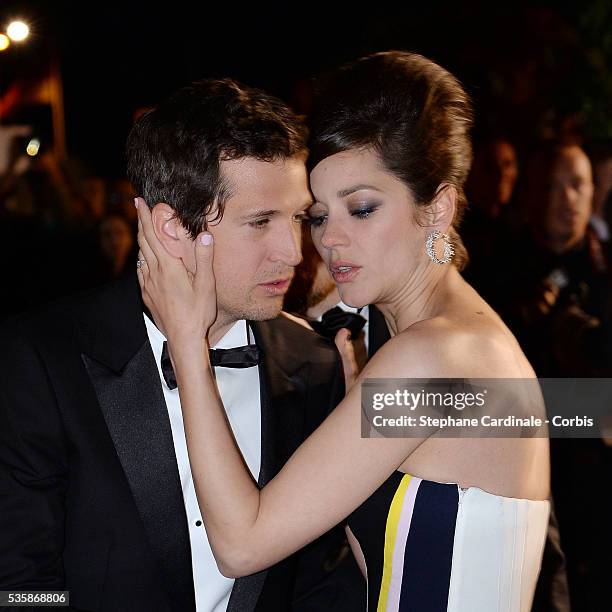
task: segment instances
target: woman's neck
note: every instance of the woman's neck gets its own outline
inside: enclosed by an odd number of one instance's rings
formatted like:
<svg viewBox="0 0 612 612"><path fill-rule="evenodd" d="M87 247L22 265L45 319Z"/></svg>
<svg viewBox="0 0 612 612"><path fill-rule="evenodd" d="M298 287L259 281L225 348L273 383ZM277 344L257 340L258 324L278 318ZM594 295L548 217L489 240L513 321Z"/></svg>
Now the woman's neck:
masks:
<svg viewBox="0 0 612 612"><path fill-rule="evenodd" d="M375 304L384 316L392 336L396 335L418 322L426 320L438 315L447 301L447 297L451 288L461 282L462 278L455 266L451 265L428 271L419 278L412 279L405 284L397 295L387 302Z"/></svg>

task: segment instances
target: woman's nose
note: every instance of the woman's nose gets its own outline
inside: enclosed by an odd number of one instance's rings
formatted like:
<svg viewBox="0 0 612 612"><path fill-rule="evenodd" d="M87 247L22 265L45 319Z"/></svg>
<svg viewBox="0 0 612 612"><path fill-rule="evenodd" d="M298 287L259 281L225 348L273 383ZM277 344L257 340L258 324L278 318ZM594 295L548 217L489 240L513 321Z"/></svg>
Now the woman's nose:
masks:
<svg viewBox="0 0 612 612"><path fill-rule="evenodd" d="M329 249L335 248L339 246L345 246L349 243L348 235L345 228L339 220L330 220L328 216L327 222L323 228L322 234L320 240L323 247Z"/></svg>

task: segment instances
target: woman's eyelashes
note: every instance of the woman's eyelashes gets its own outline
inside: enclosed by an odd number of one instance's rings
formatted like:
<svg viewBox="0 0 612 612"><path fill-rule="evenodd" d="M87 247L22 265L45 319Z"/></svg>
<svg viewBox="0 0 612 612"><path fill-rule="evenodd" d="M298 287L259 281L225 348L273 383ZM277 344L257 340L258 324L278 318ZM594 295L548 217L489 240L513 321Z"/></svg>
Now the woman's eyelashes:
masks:
<svg viewBox="0 0 612 612"><path fill-rule="evenodd" d="M362 204L360 205L348 210L348 214L352 217L362 220L366 219L379 208L380 204ZM310 226L319 227L327 220L327 214L321 213L318 214L309 212L307 216L307 221Z"/></svg>
<svg viewBox="0 0 612 612"><path fill-rule="evenodd" d="M377 210L379 206L378 204L362 204L350 210L349 213L351 216L356 217L360 219L364 219L368 218L371 214Z"/></svg>
<svg viewBox="0 0 612 612"><path fill-rule="evenodd" d="M310 226L317 227L322 225L327 216L328 215L320 214L314 214L308 213L307 218L307 222Z"/></svg>

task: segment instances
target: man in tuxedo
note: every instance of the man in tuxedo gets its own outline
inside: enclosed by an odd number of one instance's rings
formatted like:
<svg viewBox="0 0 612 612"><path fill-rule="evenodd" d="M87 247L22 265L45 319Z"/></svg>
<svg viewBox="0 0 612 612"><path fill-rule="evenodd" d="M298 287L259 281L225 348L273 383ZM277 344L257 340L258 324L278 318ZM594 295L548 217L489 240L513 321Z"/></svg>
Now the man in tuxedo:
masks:
<svg viewBox="0 0 612 612"><path fill-rule="evenodd" d="M297 571L307 572L303 587L333 600L333 587L316 588L317 570L308 574L311 551L317 564L320 546L255 575L233 580L220 575L208 544L193 486L184 435L180 403L163 334L143 305L134 271L115 283L15 319L2 329L0 436L0 590L69 590L71 607L84 610L236 612L291 609L289 601L299 599L304 610L337 609L307 602L308 594L292 592ZM217 382L236 441L254 478L263 486L279 471L284 462L343 396L342 370L335 349L296 319L280 313L284 294L300 259L300 221L310 200L305 167L305 129L281 101L227 79L203 81L183 89L137 121L128 140L128 171L137 191L151 207L155 230L167 250L188 265L193 238L205 227L214 235L218 317L210 333Z"/></svg>

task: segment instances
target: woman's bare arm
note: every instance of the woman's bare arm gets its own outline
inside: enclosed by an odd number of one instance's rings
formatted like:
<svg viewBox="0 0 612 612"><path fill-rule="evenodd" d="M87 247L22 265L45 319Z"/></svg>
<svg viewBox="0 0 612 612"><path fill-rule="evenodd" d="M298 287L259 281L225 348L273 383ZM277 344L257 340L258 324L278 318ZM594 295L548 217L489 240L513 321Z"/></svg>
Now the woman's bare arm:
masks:
<svg viewBox="0 0 612 612"><path fill-rule="evenodd" d="M361 396L359 384L354 385L348 395L319 428L301 445L276 477L260 492L247 470L234 441L208 365L205 351L183 349L176 352L175 362L193 478L207 533L221 571L230 576L247 575L274 564L307 544L336 525L373 493L423 440L416 439L361 438ZM390 374L385 359L380 359L363 375L377 377Z"/></svg>
<svg viewBox="0 0 612 612"><path fill-rule="evenodd" d="M228 576L247 575L270 566L301 548L340 522L373 493L423 440L415 439L361 438L361 394L359 380L325 422L300 446L281 471L263 490L259 491L245 465L231 433L211 370L204 334L210 326L214 288L212 269L212 247L196 243L197 270L195 279L189 279L182 263L171 257L157 239L152 227L149 209L139 206L139 244L148 265L138 271L144 299L168 338L179 390L193 478L208 537L221 572ZM418 377L432 375L418 346L406 352L406 344L398 337L385 345L363 371L361 377Z"/></svg>

